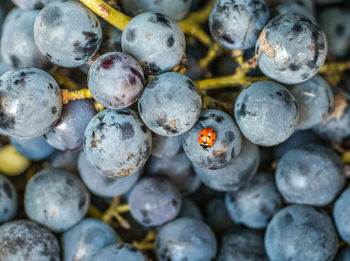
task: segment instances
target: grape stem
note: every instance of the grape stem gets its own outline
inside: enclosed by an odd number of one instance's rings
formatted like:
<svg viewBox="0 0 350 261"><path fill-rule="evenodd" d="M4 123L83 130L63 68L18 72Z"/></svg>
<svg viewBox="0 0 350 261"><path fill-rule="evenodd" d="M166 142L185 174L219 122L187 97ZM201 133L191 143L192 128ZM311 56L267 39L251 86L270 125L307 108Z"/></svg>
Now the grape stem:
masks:
<svg viewBox="0 0 350 261"><path fill-rule="evenodd" d="M121 213L123 213L128 212L130 208L129 207L128 205L120 205L120 197L114 197L114 198L108 209L106 210L102 216L102 219L105 223L112 224L113 218L115 218L118 222L121 227L125 229L130 229L130 224L127 220L122 217Z"/></svg>
<svg viewBox="0 0 350 261"><path fill-rule="evenodd" d="M156 232L153 230L149 230L151 231L148 231L145 237L140 241L133 241L132 244L137 248L144 251L147 250L154 250L154 243L156 236Z"/></svg>
<svg viewBox="0 0 350 261"><path fill-rule="evenodd" d="M56 71L51 74L60 86L64 86L66 88L70 90L78 90L79 88L79 86L67 76L63 74L58 71Z"/></svg>
<svg viewBox="0 0 350 261"><path fill-rule="evenodd" d="M88 99L92 98L92 96L90 91L88 88L84 88L79 90L74 90L70 91L67 89L63 89L61 90L62 96L62 102L63 104L67 104L70 101L78 100L83 99Z"/></svg>

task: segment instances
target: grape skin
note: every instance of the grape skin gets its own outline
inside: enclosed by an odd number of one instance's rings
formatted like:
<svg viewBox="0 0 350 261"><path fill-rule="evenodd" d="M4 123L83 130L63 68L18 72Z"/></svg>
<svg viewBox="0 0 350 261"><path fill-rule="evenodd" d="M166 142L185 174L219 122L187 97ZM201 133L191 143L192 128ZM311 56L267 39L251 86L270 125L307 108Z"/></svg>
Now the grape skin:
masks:
<svg viewBox="0 0 350 261"><path fill-rule="evenodd" d="M116 261L147 261L146 257L135 247L130 244L126 243L115 243L107 246L100 251L96 256L94 260L97 261L107 261L105 260Z"/></svg>
<svg viewBox="0 0 350 261"><path fill-rule="evenodd" d="M18 199L16 190L14 186L10 180L6 177L0 174L0 223L3 223L8 221L12 219L16 216L17 212L18 204Z"/></svg>
<svg viewBox="0 0 350 261"><path fill-rule="evenodd" d="M54 0L12 0L13 3L22 9L40 9L44 7L47 4Z"/></svg>
<svg viewBox="0 0 350 261"><path fill-rule="evenodd" d="M345 242L349 243L350 241L350 230L348 226L349 222L350 206L349 208L350 190L348 187L340 196L335 202L333 210L333 216L337 230L340 236Z"/></svg>

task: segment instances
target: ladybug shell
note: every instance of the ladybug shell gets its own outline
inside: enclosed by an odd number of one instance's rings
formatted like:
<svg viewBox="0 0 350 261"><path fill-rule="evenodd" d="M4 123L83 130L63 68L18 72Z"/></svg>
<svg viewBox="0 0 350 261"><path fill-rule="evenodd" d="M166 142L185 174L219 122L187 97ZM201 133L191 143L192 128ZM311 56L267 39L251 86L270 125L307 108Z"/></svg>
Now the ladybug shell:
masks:
<svg viewBox="0 0 350 261"><path fill-rule="evenodd" d="M208 148L213 146L215 142L216 138L216 135L215 130L214 130L211 128L205 128L201 130L199 134L199 143L204 149L208 149Z"/></svg>

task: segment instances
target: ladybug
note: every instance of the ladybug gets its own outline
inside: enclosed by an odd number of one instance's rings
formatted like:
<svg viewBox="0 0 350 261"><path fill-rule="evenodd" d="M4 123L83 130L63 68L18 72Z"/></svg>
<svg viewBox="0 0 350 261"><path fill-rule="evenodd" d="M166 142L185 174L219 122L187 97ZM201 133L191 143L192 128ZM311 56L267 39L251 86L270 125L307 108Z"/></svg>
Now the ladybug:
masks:
<svg viewBox="0 0 350 261"><path fill-rule="evenodd" d="M214 145L216 138L216 133L214 129L208 127L201 130L199 134L199 143L202 147L203 149L207 150Z"/></svg>

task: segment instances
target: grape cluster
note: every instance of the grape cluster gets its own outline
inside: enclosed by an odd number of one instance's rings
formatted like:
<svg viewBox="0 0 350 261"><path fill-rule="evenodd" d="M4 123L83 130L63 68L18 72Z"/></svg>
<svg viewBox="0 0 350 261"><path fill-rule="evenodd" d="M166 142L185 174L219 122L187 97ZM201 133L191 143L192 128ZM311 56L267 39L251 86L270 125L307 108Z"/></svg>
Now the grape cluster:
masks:
<svg viewBox="0 0 350 261"><path fill-rule="evenodd" d="M0 0L0 261L296 261L350 261L350 190L348 186L350 155L350 2L345 0L35 0Z"/></svg>

